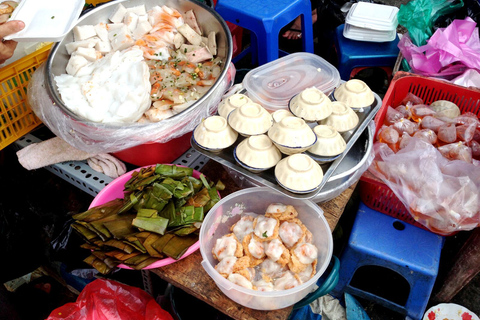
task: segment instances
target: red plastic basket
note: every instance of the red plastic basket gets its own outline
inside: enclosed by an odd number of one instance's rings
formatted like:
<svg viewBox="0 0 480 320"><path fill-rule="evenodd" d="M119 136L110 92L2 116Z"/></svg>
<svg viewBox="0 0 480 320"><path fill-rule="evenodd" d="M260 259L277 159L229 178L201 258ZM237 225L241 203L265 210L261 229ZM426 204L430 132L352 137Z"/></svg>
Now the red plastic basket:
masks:
<svg viewBox="0 0 480 320"><path fill-rule="evenodd" d="M462 113L471 112L479 116L480 114L480 90L472 88L467 88L444 81L400 71L396 73L383 100L382 106L375 118L375 122L377 130L382 126L389 105L390 106L398 106L408 93L412 93L423 99L427 105L437 100L447 100L456 104L460 109ZM359 186L359 191L361 199L367 206L373 209L424 229L428 228L415 221L407 209L390 188L368 173L362 176Z"/></svg>

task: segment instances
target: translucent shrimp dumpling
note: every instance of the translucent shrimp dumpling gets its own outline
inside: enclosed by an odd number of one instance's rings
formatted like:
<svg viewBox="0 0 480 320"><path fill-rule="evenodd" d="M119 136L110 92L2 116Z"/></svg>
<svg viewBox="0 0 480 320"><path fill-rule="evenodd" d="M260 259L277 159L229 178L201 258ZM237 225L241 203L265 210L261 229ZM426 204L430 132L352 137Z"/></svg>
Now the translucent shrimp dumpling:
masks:
<svg viewBox="0 0 480 320"><path fill-rule="evenodd" d="M242 242L245 236L253 232L253 228L254 214L249 214L242 216L240 220L235 223L231 228L231 230L239 241Z"/></svg>
<svg viewBox="0 0 480 320"><path fill-rule="evenodd" d="M259 241L268 241L278 236L279 222L277 219L259 215L254 220L253 226L254 230L253 232Z"/></svg>
<svg viewBox="0 0 480 320"><path fill-rule="evenodd" d="M295 248L291 249L291 260L288 265L290 270L295 273L300 273L311 264L318 258L318 249L313 244L309 243L303 243L296 246Z"/></svg>
<svg viewBox="0 0 480 320"><path fill-rule="evenodd" d="M235 284L236 284L249 289L253 289L253 285L252 282L243 276L239 274L233 273L234 274L230 274L227 279Z"/></svg>
<svg viewBox="0 0 480 320"><path fill-rule="evenodd" d="M268 206L265 215L266 217L270 217L275 218L281 221L292 219L297 217L298 213L293 206L279 203L273 203Z"/></svg>
<svg viewBox="0 0 480 320"><path fill-rule="evenodd" d="M302 284L302 282L299 277L290 271L288 271L283 275L279 278L277 278L274 282L274 289L277 290L287 290L295 287L301 284Z"/></svg>
<svg viewBox="0 0 480 320"><path fill-rule="evenodd" d="M281 224L279 230L279 236L283 242L288 248L292 247L305 237L306 232L305 227L298 219L294 219L297 221L286 221Z"/></svg>
<svg viewBox="0 0 480 320"><path fill-rule="evenodd" d="M289 251L283 244L279 239L274 239L269 242L265 244L265 253L268 257L270 259L273 261L278 263L283 266L287 264L290 259L290 253Z"/></svg>
<svg viewBox="0 0 480 320"><path fill-rule="evenodd" d="M239 257L243 256L243 247L241 243L237 240L234 234L228 234L216 240L215 246L214 246L212 251L213 255L217 260L221 260L227 257L234 256Z"/></svg>
<svg viewBox="0 0 480 320"><path fill-rule="evenodd" d="M237 257L233 256L228 256L230 257L226 257L219 262L215 267L215 268L222 276L226 277L233 272L234 266L237 261Z"/></svg>

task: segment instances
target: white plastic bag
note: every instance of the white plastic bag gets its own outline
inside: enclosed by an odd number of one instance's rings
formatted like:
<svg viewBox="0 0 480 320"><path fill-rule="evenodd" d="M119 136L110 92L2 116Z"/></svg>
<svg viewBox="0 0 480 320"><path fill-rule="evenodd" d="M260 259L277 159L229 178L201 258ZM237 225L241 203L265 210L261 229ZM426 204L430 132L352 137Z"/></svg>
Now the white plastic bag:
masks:
<svg viewBox="0 0 480 320"><path fill-rule="evenodd" d="M480 167L475 160L473 164L460 160L448 160L432 145L420 139L411 138L407 146L396 153L393 152L387 144L379 142L374 143L375 160L368 170L380 179L390 188L409 211L414 219L432 231L439 234L448 235L461 230L470 230L478 226L480 222Z"/></svg>

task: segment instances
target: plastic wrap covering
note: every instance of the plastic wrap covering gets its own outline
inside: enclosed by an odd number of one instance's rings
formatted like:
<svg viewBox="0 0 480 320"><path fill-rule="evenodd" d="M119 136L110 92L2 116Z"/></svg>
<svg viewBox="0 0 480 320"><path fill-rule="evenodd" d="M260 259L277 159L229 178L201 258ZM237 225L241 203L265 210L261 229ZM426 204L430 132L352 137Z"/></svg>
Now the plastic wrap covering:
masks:
<svg viewBox="0 0 480 320"><path fill-rule="evenodd" d="M138 123L127 125L106 124L76 120L66 114L57 106L53 103L45 86L45 63L36 70L31 79L28 88L28 100L33 111L52 132L76 148L91 153L107 153L116 152L146 143L164 143L192 131L200 121L216 112L217 106L225 92L232 86L236 72L233 64L229 65L227 72L223 78L219 78L220 83L209 91L205 100L197 102L187 109L172 117L155 123Z"/></svg>
<svg viewBox="0 0 480 320"><path fill-rule="evenodd" d="M96 320L173 320L173 317L159 306L155 299L139 288L129 286L110 280L106 280L98 279L86 286L82 291L74 303L68 303L52 311L47 320L56 320L60 319L79 320L89 319Z"/></svg>
<svg viewBox="0 0 480 320"><path fill-rule="evenodd" d="M395 194L405 206L415 220L434 232L438 234L449 235L457 231L470 230L478 226L480 219L480 167L474 163L468 163L462 160L448 160L433 145L420 139L412 137L407 146L396 153L393 152L387 144L378 142L374 144L375 159L369 171L384 182Z"/></svg>

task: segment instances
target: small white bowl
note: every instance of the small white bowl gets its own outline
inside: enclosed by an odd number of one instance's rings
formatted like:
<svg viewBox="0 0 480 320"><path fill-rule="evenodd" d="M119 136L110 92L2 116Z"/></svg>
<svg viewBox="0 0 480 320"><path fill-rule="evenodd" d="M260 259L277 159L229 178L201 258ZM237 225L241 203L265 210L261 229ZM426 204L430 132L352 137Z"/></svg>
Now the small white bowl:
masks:
<svg viewBox="0 0 480 320"><path fill-rule="evenodd" d="M275 177L280 186L290 191L297 193L308 193L318 189L323 179L323 172L319 164L315 162L312 158L304 154L294 154L283 159L275 166Z"/></svg>
<svg viewBox="0 0 480 320"><path fill-rule="evenodd" d="M372 91L364 81L357 79L352 79L342 84L334 90L333 95L336 101L344 102L345 104L353 109L359 109L370 106L375 102L375 98Z"/></svg>
<svg viewBox="0 0 480 320"><path fill-rule="evenodd" d="M234 144L239 134L231 128L228 124L226 119L222 117L218 116L211 116L206 119L199 124L195 129L193 133L194 142L200 147L206 150L213 152L217 152L226 148Z"/></svg>
<svg viewBox="0 0 480 320"><path fill-rule="evenodd" d="M313 131L306 123L303 119L295 117L284 117L279 123L275 123L268 132L268 136L282 153L289 155L306 151L308 149L315 144L317 137Z"/></svg>
<svg viewBox="0 0 480 320"><path fill-rule="evenodd" d="M272 168L281 160L282 156L281 152L278 150L267 135L262 134L262 135L251 136L238 144L234 151L234 157L239 164L248 170L257 173Z"/></svg>
<svg viewBox="0 0 480 320"><path fill-rule="evenodd" d="M273 123L273 119L270 113L260 105L256 103L251 102L246 104L245 104L240 107L233 110L228 116L228 124L236 131L243 136L248 137L253 135L264 134L272 127Z"/></svg>
<svg viewBox="0 0 480 320"><path fill-rule="evenodd" d="M327 125L331 126L341 133L346 132L353 129L357 126L359 122L359 118L355 111L342 102L336 101L332 103L333 110L331 115L327 118L317 123L323 125Z"/></svg>
<svg viewBox="0 0 480 320"><path fill-rule="evenodd" d="M274 123L278 123L279 122L284 118L288 116L290 116L294 117L294 116L290 111L285 109L280 109L282 110L278 110L272 113L272 118L273 116Z"/></svg>
<svg viewBox="0 0 480 320"><path fill-rule="evenodd" d="M346 147L346 143L342 136L338 132L334 127L326 125L319 125L313 128L314 133L317 135L317 141L313 147L312 147L307 151L313 154L324 157L334 157L340 154L345 151Z"/></svg>
<svg viewBox="0 0 480 320"><path fill-rule="evenodd" d="M219 105L218 106L218 114L222 117L226 119L228 118L228 114L235 109L240 107L245 104L250 103L253 101L247 96L243 94L238 93L232 95L221 101Z"/></svg>
<svg viewBox="0 0 480 320"><path fill-rule="evenodd" d="M328 117L332 113L331 100L321 91L315 87L305 89L291 99L289 103L289 108L292 113L296 116L301 118L308 122L313 122L322 120Z"/></svg>

